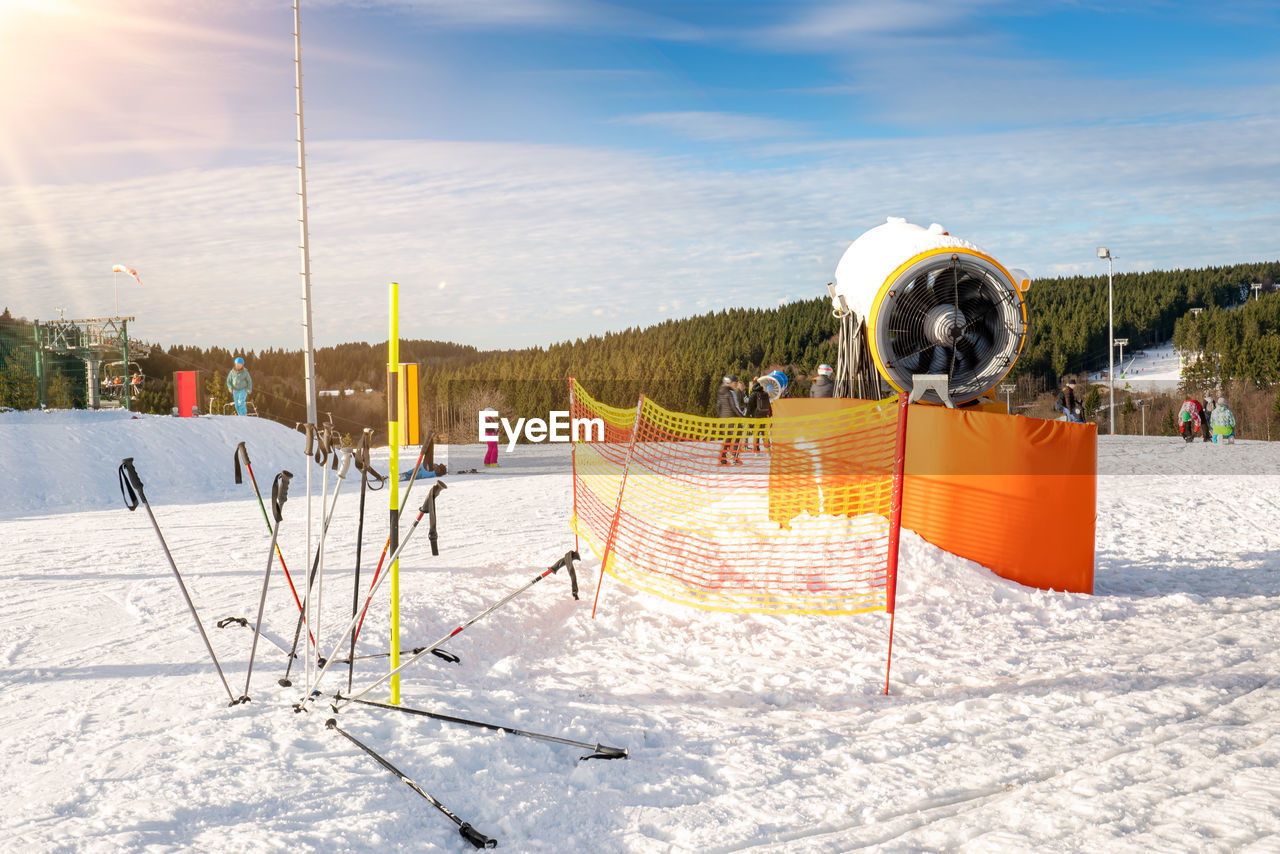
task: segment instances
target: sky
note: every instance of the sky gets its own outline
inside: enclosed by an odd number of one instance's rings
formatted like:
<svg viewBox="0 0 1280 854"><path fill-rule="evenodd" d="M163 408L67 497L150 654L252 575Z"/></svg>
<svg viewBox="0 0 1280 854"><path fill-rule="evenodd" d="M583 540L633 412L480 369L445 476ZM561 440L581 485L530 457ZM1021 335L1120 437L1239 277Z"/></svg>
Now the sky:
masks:
<svg viewBox="0 0 1280 854"><path fill-rule="evenodd" d="M1280 259L1280 5L1262 2L1014 2L963 0L631 3L574 0L301 0L313 325L316 345L386 340L389 281L401 283L400 335L500 348L540 345L731 307L766 307L822 295L848 243L889 216L936 223L1034 277L1106 272L1094 248L1109 245L1119 272ZM0 303L26 318L132 315L132 334L147 341L250 348L301 346L303 323L291 4L285 0L0 0ZM117 263L137 269L142 284L110 271Z"/></svg>

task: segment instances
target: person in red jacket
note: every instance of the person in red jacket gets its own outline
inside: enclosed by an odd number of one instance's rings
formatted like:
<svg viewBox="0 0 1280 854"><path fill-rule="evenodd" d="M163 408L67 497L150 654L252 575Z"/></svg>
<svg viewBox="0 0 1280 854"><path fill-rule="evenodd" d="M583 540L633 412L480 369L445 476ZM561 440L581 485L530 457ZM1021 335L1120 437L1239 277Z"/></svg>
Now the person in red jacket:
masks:
<svg viewBox="0 0 1280 854"><path fill-rule="evenodd" d="M1191 443L1198 433L1206 429L1203 407L1199 400L1189 397L1182 405L1177 416L1179 432L1186 442Z"/></svg>

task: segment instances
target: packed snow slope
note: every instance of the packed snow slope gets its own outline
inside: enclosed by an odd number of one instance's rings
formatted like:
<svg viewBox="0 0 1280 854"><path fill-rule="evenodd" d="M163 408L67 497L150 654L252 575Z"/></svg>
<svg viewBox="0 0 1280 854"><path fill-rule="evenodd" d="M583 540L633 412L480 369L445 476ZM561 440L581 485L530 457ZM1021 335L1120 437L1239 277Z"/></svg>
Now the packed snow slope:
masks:
<svg viewBox="0 0 1280 854"><path fill-rule="evenodd" d="M229 704L145 511L126 512L115 481L119 457L134 456L156 515L235 694L243 692L252 631L217 619L256 616L270 538L250 485L232 484L231 450L246 440L261 486L285 465L298 475L281 523L281 553L299 585L307 564L306 467L299 434L252 418L183 419L0 413L0 438L8 442L0 516L5 538L0 606L0 849L19 851L470 851L453 822L324 723L332 717L501 847L519 852L1172 851L1280 851L1280 444L1190 445L1166 437L1101 439L1095 596L1027 590L904 533L891 695L882 696L888 617L745 617L685 609L604 580L597 617L590 619L599 561L582 562L582 601L573 600L563 571L536 584L446 643L459 665L428 656L403 672L402 704L631 751L629 760L579 760L585 749L350 704L334 714L328 696L295 714L309 668L296 662L292 687L279 687L297 616L277 561L247 705ZM402 646L427 645L529 581L573 546L568 448L539 445L503 455L498 471L451 475L439 500L440 556L432 557L422 529L409 538L400 566ZM350 614L359 490L350 480L339 493L326 551L318 630L326 656ZM361 579L366 584L387 532L386 491L368 495ZM361 655L388 649L387 589L381 590L359 644ZM386 658L358 660L353 682L357 691L387 671ZM450 469L480 467L482 446L449 448ZM319 532L322 474L313 468L313 537ZM346 690L346 671L327 674L320 691ZM415 510L431 481L420 481L406 503Z"/></svg>
<svg viewBox="0 0 1280 854"><path fill-rule="evenodd" d="M1182 369L1181 360L1171 341L1133 353L1125 351L1123 361L1117 360L1117 385L1130 390L1158 393L1175 393L1181 381ZM1099 371L1088 376L1091 383L1106 383L1106 371Z"/></svg>

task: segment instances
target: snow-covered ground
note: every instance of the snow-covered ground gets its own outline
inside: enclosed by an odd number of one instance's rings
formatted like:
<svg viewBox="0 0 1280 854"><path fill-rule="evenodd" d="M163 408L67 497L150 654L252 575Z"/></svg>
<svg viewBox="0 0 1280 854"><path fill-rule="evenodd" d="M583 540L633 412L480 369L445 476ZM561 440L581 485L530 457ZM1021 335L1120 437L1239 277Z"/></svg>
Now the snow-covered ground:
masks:
<svg viewBox="0 0 1280 854"><path fill-rule="evenodd" d="M681 608L606 580L596 620L589 617L599 561L582 563L583 601L572 600L564 573L549 577L446 644L462 664L427 657L404 672L403 704L629 750L629 760L580 762L581 749L349 704L336 716L343 728L384 755L428 792L507 850L540 852L1149 851L1280 851L1280 444L1190 445L1168 438L1113 437L1100 439L1096 596L1026 590L905 533L891 695L882 696L887 615L834 618L725 615ZM20 851L470 851L446 817L326 725L328 701L295 714L302 687L279 687L297 614L276 564L249 704L230 707L144 510L125 512L115 477L120 457L131 455L236 695L243 689L251 630L213 627L221 616L255 616L270 537L249 485L231 483L234 444L246 440L262 487L284 465L298 474L281 529L282 553L296 577L306 564L304 460L300 435L252 418L132 418L120 413L0 413L0 439L6 446L0 614L1 849ZM433 558L421 530L406 547L400 576L404 646L428 644L526 582L572 547L569 459L565 446L520 447L496 472L449 476L440 500L440 556ZM348 483L340 494L327 553L321 637L333 639L350 606L358 492ZM363 562L366 581L386 533L386 492L370 495ZM386 604L372 612L360 652L387 649ZM450 448L450 469L479 467L483 447ZM356 689L386 671L386 658L358 664ZM326 676L325 692L346 685L346 674ZM408 505L416 507L431 481L421 481Z"/></svg>
<svg viewBox="0 0 1280 854"><path fill-rule="evenodd" d="M1176 390L1181 378L1182 365L1178 352L1174 349L1172 341L1153 347L1149 347L1136 353L1124 352L1122 362L1118 358L1117 383L1121 387L1136 391L1159 392L1171 392ZM1096 383L1106 383L1106 370L1090 374L1089 381ZM1117 357L1121 353L1117 347Z"/></svg>

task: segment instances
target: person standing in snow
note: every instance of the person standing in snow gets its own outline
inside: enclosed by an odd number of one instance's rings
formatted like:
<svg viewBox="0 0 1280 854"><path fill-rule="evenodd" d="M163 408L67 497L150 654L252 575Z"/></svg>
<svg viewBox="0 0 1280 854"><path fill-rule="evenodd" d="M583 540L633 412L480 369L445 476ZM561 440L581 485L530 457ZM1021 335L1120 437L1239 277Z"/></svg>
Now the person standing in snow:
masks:
<svg viewBox="0 0 1280 854"><path fill-rule="evenodd" d="M484 462L485 468L498 468L498 434L495 427L494 432L485 434L484 438L487 444L487 448ZM495 409L487 408L480 412L482 422L496 422L499 414Z"/></svg>
<svg viewBox="0 0 1280 854"><path fill-rule="evenodd" d="M722 383L717 392L717 417L724 419L740 419L745 415L741 395L745 387L733 374L726 374L722 379ZM721 446L719 460L720 465L741 464L739 457L741 442L740 426L730 426L727 430Z"/></svg>
<svg viewBox="0 0 1280 854"><path fill-rule="evenodd" d="M810 393L810 398L832 398L834 394L833 370L831 366L825 363L819 365L817 369L817 377L811 382Z"/></svg>
<svg viewBox="0 0 1280 854"><path fill-rule="evenodd" d="M1219 397L1210 419L1213 442L1221 444L1234 444L1234 430L1236 422L1233 413L1229 407L1225 397Z"/></svg>
<svg viewBox="0 0 1280 854"><path fill-rule="evenodd" d="M242 416L247 415L247 395L252 392L252 379L246 368L243 357L235 357L233 369L228 372L226 379L226 387L232 396L237 415Z"/></svg>
<svg viewBox="0 0 1280 854"><path fill-rule="evenodd" d="M747 416L756 419L767 419L772 415L770 395L761 384L758 377L753 382L745 406ZM752 441L754 435L754 450L758 452L769 445L766 436L767 425L762 424L751 428L747 441L749 449Z"/></svg>
<svg viewBox="0 0 1280 854"><path fill-rule="evenodd" d="M1076 382L1067 380L1055 399L1054 410L1063 414L1068 422L1078 422L1082 421L1075 397Z"/></svg>

